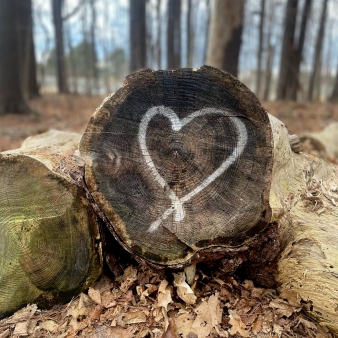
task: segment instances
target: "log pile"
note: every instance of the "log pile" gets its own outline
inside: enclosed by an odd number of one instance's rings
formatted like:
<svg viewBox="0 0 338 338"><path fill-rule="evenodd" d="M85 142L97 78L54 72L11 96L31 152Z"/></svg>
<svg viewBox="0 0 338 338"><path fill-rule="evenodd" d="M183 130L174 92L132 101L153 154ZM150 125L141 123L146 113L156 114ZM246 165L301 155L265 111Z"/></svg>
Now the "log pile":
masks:
<svg viewBox="0 0 338 338"><path fill-rule="evenodd" d="M336 245L338 238L338 168L306 153L292 151L288 131L284 125L265 111L252 93L234 77L213 68L204 66L196 70L184 69L173 71L141 71L127 78L123 87L104 101L94 114L80 142L80 158L74 155L76 141L53 147L45 141L45 135L40 141L28 142L20 150L0 154L0 179L5 187L0 193L0 209L2 213L0 225L0 282L7 287L0 291L7 301L0 304L0 313L5 314L15 310L25 303L48 298L59 301L83 289L96 279L101 271L97 214L101 218L116 240L139 261L155 267L180 269L202 261L216 266L224 273L233 274L238 268L260 285L277 287L280 292L297 292L304 310L321 324L338 333L337 309L338 301L338 251ZM24 298L22 289L26 282L33 291L30 299ZM17 293L17 300L12 308L5 309L5 303ZM13 288L10 284L14 279L18 281ZM114 254L114 246L109 249Z"/></svg>

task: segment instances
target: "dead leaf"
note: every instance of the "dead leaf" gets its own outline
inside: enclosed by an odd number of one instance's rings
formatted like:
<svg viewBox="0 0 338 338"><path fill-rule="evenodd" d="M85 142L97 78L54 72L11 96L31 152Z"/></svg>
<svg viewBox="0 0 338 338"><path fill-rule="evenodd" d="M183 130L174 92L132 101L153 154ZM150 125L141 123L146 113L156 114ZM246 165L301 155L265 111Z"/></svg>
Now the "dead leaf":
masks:
<svg viewBox="0 0 338 338"><path fill-rule="evenodd" d="M229 315L230 321L229 319L229 324L232 325L230 332L232 335L238 334L244 337L249 337L250 335L249 330L248 330L246 325L243 322L238 314L233 310L229 310Z"/></svg>
<svg viewBox="0 0 338 338"><path fill-rule="evenodd" d="M288 303L292 306L298 307L301 303L301 298L297 292L293 290L289 290L285 289L281 291L280 298L287 300Z"/></svg>
<svg viewBox="0 0 338 338"><path fill-rule="evenodd" d="M17 337L28 336L28 321L24 321L26 322L18 322L15 327L13 334L13 335Z"/></svg>
<svg viewBox="0 0 338 338"><path fill-rule="evenodd" d="M125 270L123 275L120 277L116 279L120 282L121 282L120 290L124 293L128 291L129 289L137 279L137 270L132 266L128 266Z"/></svg>
<svg viewBox="0 0 338 338"><path fill-rule="evenodd" d="M142 323L146 322L147 317L143 311L138 311L133 310L135 311L130 311L126 313L123 317L123 320L125 324L133 324Z"/></svg>
<svg viewBox="0 0 338 338"><path fill-rule="evenodd" d="M261 332L262 328L262 323L263 321L261 316L259 315L254 323L253 323L251 327L252 333L256 335L260 332Z"/></svg>
<svg viewBox="0 0 338 338"><path fill-rule="evenodd" d="M47 320L39 324L39 328L40 328L52 333L56 331L56 330L59 326L55 321L51 320Z"/></svg>
<svg viewBox="0 0 338 338"><path fill-rule="evenodd" d="M99 290L92 287L90 287L88 291L88 294L91 299L96 303L100 305L101 305L102 300L101 299L101 294Z"/></svg>
<svg viewBox="0 0 338 338"><path fill-rule="evenodd" d="M103 276L99 281L94 284L93 288L100 291L100 293L104 293L102 292L112 289L114 285L111 280L111 279L106 276Z"/></svg>
<svg viewBox="0 0 338 338"><path fill-rule="evenodd" d="M273 299L269 304L269 306L275 309L276 309L276 313L281 314L287 317L290 317L294 312L298 312L302 309L290 305L290 304L282 300L278 299Z"/></svg>
<svg viewBox="0 0 338 338"><path fill-rule="evenodd" d="M180 310L176 318L174 318L176 326L177 332L177 333L183 337L187 337L188 335L194 331L191 327L194 321L195 317L193 314L184 310Z"/></svg>
<svg viewBox="0 0 338 338"><path fill-rule="evenodd" d="M6 330L0 334L0 338L9 338L11 334L10 330L8 329Z"/></svg>
<svg viewBox="0 0 338 338"><path fill-rule="evenodd" d="M177 288L177 295L187 304L195 304L197 298L194 293L190 286L187 283L185 279L185 274L186 273L182 272L181 273L173 274L174 276L174 284Z"/></svg>
<svg viewBox="0 0 338 338"><path fill-rule="evenodd" d="M250 291L254 289L254 285L253 281L249 280L244 280L244 282L242 284L245 289L250 290Z"/></svg>
<svg viewBox="0 0 338 338"><path fill-rule="evenodd" d="M157 303L157 307L163 307L167 312L167 308L168 304L172 302L172 291L171 287L168 286L168 282L166 280L162 280L162 281L159 286L158 290Z"/></svg>
<svg viewBox="0 0 338 338"><path fill-rule="evenodd" d="M113 293L109 290L105 290L101 295L101 303L103 307L107 309L112 307L116 305L117 304L116 299L116 294Z"/></svg>
<svg viewBox="0 0 338 338"><path fill-rule="evenodd" d="M302 324L309 329L311 329L316 330L317 328L315 324L303 318L299 318L298 320L299 321L297 322Z"/></svg>
<svg viewBox="0 0 338 338"><path fill-rule="evenodd" d="M168 321L169 323L167 329L162 336L162 338L178 338L178 337L174 320L171 318L170 317Z"/></svg>
<svg viewBox="0 0 338 338"><path fill-rule="evenodd" d="M220 324L222 319L222 311L218 297L215 295L211 295L208 300L201 303L195 310L197 315L192 325L192 328L199 338L205 337L209 335L212 331L213 327L214 327Z"/></svg>
<svg viewBox="0 0 338 338"><path fill-rule="evenodd" d="M95 332L95 334L90 338L122 338L120 337L127 338L131 338L135 337L134 333L132 328L125 328L118 326L114 327L110 327L105 326L98 328Z"/></svg>
<svg viewBox="0 0 338 338"><path fill-rule="evenodd" d="M29 319L34 315L37 310L37 305L35 304L31 304L33 305L28 305L24 308L14 313L13 315L7 323L16 323L24 320Z"/></svg>
<svg viewBox="0 0 338 338"><path fill-rule="evenodd" d="M103 310L103 308L100 304L96 305L92 312L91 311L90 318L93 320L99 320Z"/></svg>
<svg viewBox="0 0 338 338"><path fill-rule="evenodd" d="M68 308L67 316L71 316L72 318L76 320L81 316L88 316L92 310L93 306L93 302L92 302L90 297L83 293L81 293L79 299L73 302L69 309Z"/></svg>
<svg viewBox="0 0 338 338"><path fill-rule="evenodd" d="M186 277L186 279L189 285L192 285L193 282L196 274L196 263L185 267L184 270Z"/></svg>

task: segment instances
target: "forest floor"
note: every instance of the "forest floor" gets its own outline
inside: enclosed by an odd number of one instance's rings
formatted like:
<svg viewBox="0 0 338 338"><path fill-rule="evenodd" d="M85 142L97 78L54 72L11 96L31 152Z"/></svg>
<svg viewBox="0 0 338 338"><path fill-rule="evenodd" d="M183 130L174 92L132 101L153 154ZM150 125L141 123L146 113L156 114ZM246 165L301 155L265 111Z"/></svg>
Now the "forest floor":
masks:
<svg viewBox="0 0 338 338"><path fill-rule="evenodd" d="M29 136L44 132L52 128L67 131L83 133L90 118L102 101L105 96L91 96L93 97L48 94L36 99L30 101L30 106L33 112L29 115L17 115L11 114L0 117L0 151L11 149L19 147L22 141ZM268 112L283 121L291 134L298 134L299 136L307 132L318 131L322 130L331 122L338 121L338 105L318 103L316 104L308 104L289 102L263 102L262 105Z"/></svg>
<svg viewBox="0 0 338 338"><path fill-rule="evenodd" d="M90 337L94 338L117 337L155 337L170 338L187 337L191 338L218 337L314 337L318 338L335 337L327 330L306 316L304 309L306 305L294 291L280 293L273 289L259 287L251 281L225 275L220 271L199 266L190 287L187 282L183 271L156 271L130 260L119 273L115 273L115 279L105 276L87 291L73 299L67 304L57 306L50 310L40 310L33 304L0 321L0 338L17 337ZM26 116L10 115L0 116L0 151L17 148L26 137L47 131L51 128L82 133L96 108L101 104L103 97L93 97L46 95L29 103L33 113ZM267 111L285 123L290 132L300 135L314 131L320 131L333 121L338 121L338 106L325 104L311 104L268 102L262 104Z"/></svg>

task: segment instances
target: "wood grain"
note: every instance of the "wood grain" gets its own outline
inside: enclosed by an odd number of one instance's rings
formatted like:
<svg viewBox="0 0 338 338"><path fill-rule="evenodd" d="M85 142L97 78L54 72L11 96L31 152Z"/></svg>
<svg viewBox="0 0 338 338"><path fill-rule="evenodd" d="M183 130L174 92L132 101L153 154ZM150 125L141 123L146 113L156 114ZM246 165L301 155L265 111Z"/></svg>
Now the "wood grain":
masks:
<svg viewBox="0 0 338 338"><path fill-rule="evenodd" d="M33 138L24 143L26 147L0 154L0 311L0 318L30 303L36 303L43 307L49 307L56 303L67 301L77 293L85 289L98 278L101 272L100 251L98 244L98 220L85 196L85 191L75 184L75 179L66 178L66 173L80 169L69 154L74 152L77 135L57 132L51 132L46 135ZM69 155L61 155L53 153L52 149ZM53 171L52 167L58 168Z"/></svg>
<svg viewBox="0 0 338 338"><path fill-rule="evenodd" d="M133 74L127 78L123 87L104 101L92 118L80 142L80 152L86 163L86 183L96 202L107 216L112 232L128 250L155 264L177 265L198 258L198 252L212 247L228 249L240 247L268 225L270 214L268 199L272 160L272 138L267 115L253 94L235 78L214 68L205 66L196 70L182 69L175 71L156 71L146 70Z"/></svg>

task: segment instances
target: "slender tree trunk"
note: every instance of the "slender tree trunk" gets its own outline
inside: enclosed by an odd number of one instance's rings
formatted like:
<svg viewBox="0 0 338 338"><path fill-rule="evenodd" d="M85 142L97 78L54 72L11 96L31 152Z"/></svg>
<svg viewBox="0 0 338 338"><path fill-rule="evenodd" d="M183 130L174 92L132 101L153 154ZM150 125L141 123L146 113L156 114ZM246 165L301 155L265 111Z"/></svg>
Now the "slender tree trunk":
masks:
<svg viewBox="0 0 338 338"><path fill-rule="evenodd" d="M162 0L157 0L156 8L157 22L157 38L156 42L157 48L157 61L158 69L161 69L162 59L162 52L161 43L162 31L161 12L161 8Z"/></svg>
<svg viewBox="0 0 338 338"><path fill-rule="evenodd" d="M93 83L93 87L97 95L98 92L99 94L99 80L97 64L96 43L96 20L97 14L96 16L95 0L90 0L89 3L91 12L91 16L90 37L90 54L91 76Z"/></svg>
<svg viewBox="0 0 338 338"><path fill-rule="evenodd" d="M210 31L209 36L209 43L207 57L207 64L226 71L235 76L238 76L238 70L239 56L242 39L244 12L244 0L239 0L235 1L231 0L214 0L212 14Z"/></svg>
<svg viewBox="0 0 338 338"><path fill-rule="evenodd" d="M304 4L304 8L303 9L301 25L297 49L295 51L295 57L291 73L290 74L289 83L290 83L288 92L287 93L287 99L295 101L297 100L297 92L299 87L300 79L299 80L300 72L300 65L302 60L303 50L305 39L307 27L308 17L309 17L312 4L312 0L306 0Z"/></svg>
<svg viewBox="0 0 338 338"><path fill-rule="evenodd" d="M187 20L187 63L188 67L192 68L193 64L194 39L195 37L193 26L192 23L194 22L193 17L193 11L192 0L188 0Z"/></svg>
<svg viewBox="0 0 338 338"><path fill-rule="evenodd" d="M78 94L78 80L77 67L76 62L74 58L74 53L71 36L71 32L70 29L66 28L65 30L67 46L68 46L69 54L70 70L72 82L72 91L74 94Z"/></svg>
<svg viewBox="0 0 338 338"><path fill-rule="evenodd" d="M259 27L259 38L257 56L257 66L256 87L256 94L259 98L260 96L261 81L262 71L262 58L264 41L264 28L265 10L265 6L266 0L261 0L260 20Z"/></svg>
<svg viewBox="0 0 338 338"><path fill-rule="evenodd" d="M57 77L58 89L59 93L67 93L69 92L66 75L66 67L64 51L63 25L62 12L63 0L52 0L52 5L54 28L55 32L56 50L57 72Z"/></svg>
<svg viewBox="0 0 338 338"><path fill-rule="evenodd" d="M85 5L83 10L82 17L82 31L84 48L85 70L84 68L85 84L85 89L86 95L92 95L92 85L90 68L91 68L90 64L91 52L90 47L90 43L88 39L87 20L87 6Z"/></svg>
<svg viewBox="0 0 338 338"><path fill-rule="evenodd" d="M313 67L310 79L308 94L308 100L311 101L313 100L315 86L316 78L317 80L319 75L320 77L319 71L321 59L321 53L324 39L325 27L326 18L327 6L328 0L324 0L322 10L318 32L316 40L315 50L315 54L313 62Z"/></svg>
<svg viewBox="0 0 338 338"><path fill-rule="evenodd" d="M30 49L29 68L28 93L28 97L31 98L37 97L40 95L39 90L39 85L37 79L37 69L36 65L35 48L33 35L33 31L31 28Z"/></svg>
<svg viewBox="0 0 338 338"><path fill-rule="evenodd" d="M203 63L206 64L207 57L208 45L209 41L208 41L210 29L211 8L211 4L210 0L206 0L206 5L207 11L206 16L207 14L205 33L205 43L203 57Z"/></svg>
<svg viewBox="0 0 338 338"><path fill-rule="evenodd" d="M275 50L275 48L274 46L270 44L268 48L267 56L266 71L265 85L263 97L266 102L269 99L271 83L272 75L272 68Z"/></svg>
<svg viewBox="0 0 338 338"><path fill-rule="evenodd" d="M0 71L0 115L8 113L16 113L20 114L29 112L29 110L24 99L22 92L20 70L20 61L18 49L18 37L16 24L17 10L17 1L0 0Z"/></svg>
<svg viewBox="0 0 338 338"><path fill-rule="evenodd" d="M168 69L178 69L181 65L181 0L169 0L168 3L168 15L167 38L167 51Z"/></svg>
<svg viewBox="0 0 338 338"><path fill-rule="evenodd" d="M39 87L37 81L36 64L33 35L32 1L30 0L20 0L16 2L18 11L16 20L16 24L18 36L19 44L18 43L19 48L20 66L22 91L26 97L31 98L39 96Z"/></svg>
<svg viewBox="0 0 338 338"><path fill-rule="evenodd" d="M334 103L338 102L338 68L337 66L337 71L335 79L334 85L331 96L330 95L329 101L333 103Z"/></svg>
<svg viewBox="0 0 338 338"><path fill-rule="evenodd" d="M282 48L281 56L280 71L278 84L277 91L277 100L284 100L286 97L293 65L295 60L294 53L294 37L296 24L298 0L288 0L286 7L286 13L284 23L284 32Z"/></svg>
<svg viewBox="0 0 338 338"><path fill-rule="evenodd" d="M142 69L146 67L146 0L130 0L130 71L133 72L137 70Z"/></svg>

